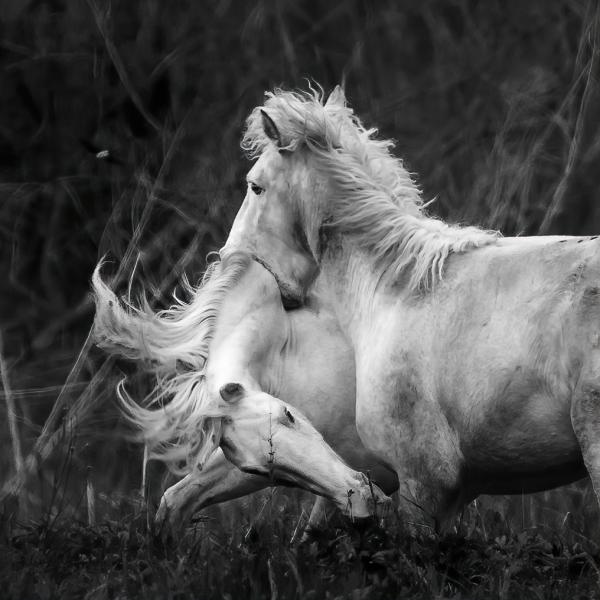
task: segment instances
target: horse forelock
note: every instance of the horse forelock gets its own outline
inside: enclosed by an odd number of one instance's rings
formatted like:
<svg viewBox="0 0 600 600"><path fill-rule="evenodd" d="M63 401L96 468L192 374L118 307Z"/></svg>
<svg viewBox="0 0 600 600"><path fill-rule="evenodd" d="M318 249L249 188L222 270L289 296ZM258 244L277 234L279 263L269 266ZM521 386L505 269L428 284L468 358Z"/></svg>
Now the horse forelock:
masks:
<svg viewBox="0 0 600 600"><path fill-rule="evenodd" d="M380 269L394 279L408 272L408 286L413 290L428 289L441 278L447 257L452 253L459 253L495 242L500 233L477 228L450 225L426 215L420 190L400 159L391 154L394 141L376 138L377 129L366 129L348 105L324 104L322 91L297 92L277 90L267 93L264 107L257 107L248 118L242 145L251 158L256 158L273 142L265 135L260 110L265 109L278 127L282 143L281 149L293 152L305 147L314 156L318 170L333 186L322 215L328 218L328 225L352 236L360 246L366 248ZM308 228L319 228L322 223L308 223Z"/></svg>

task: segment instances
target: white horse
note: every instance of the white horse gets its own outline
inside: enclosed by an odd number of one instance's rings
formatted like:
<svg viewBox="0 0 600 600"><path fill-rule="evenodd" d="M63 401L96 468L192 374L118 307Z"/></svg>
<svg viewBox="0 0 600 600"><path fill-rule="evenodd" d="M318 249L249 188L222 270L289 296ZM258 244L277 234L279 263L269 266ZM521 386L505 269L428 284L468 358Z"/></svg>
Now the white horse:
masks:
<svg viewBox="0 0 600 600"><path fill-rule="evenodd" d="M196 467L197 451L203 439L201 435L215 409L208 406L224 385L233 381L255 395L262 392L279 397L302 411L325 438L354 469L369 472L374 482L388 494L398 488L395 473L376 460L362 445L356 431L354 409L355 396L353 355L332 314L322 303L317 290L312 293L309 307L289 312L284 311L277 285L270 273L245 255L229 259L227 266L214 264L201 287L193 292L192 301L155 315L146 305L143 310L125 310L96 272L93 281L96 303L95 336L99 344L110 352L145 362L158 376L156 388L149 398L149 405L159 405L168 398L170 403L158 410L141 408L120 388L126 409L155 451L154 456L170 461L187 460L189 473L165 492L155 521L175 531L196 512L209 505L245 495L278 483L264 474L241 471L218 449L208 457L212 445L200 460L206 460L201 469ZM324 498L319 498L312 511L308 526L317 527L326 515ZM253 411L242 432L250 439L256 438L257 415ZM230 439L230 451L238 451L247 441ZM233 414L239 435L240 429L240 409ZM301 450L308 458L310 446ZM259 422L267 413L258 414ZM276 446L276 457L282 450Z"/></svg>
<svg viewBox="0 0 600 600"><path fill-rule="evenodd" d="M248 175L248 191L221 256L237 251L248 252L274 274L286 305L301 305L317 272L324 301L332 306L355 354L356 369L356 424L364 445L398 473L403 510L411 514L419 509L437 522L479 494L524 493L552 488L590 475L597 495L600 490L600 242L594 238L546 237L507 238L473 227L455 227L425 215L420 193L400 161L390 153L390 141L377 141L347 106L339 87L324 104L318 92L298 93L277 90L249 116L243 146L256 161Z"/></svg>

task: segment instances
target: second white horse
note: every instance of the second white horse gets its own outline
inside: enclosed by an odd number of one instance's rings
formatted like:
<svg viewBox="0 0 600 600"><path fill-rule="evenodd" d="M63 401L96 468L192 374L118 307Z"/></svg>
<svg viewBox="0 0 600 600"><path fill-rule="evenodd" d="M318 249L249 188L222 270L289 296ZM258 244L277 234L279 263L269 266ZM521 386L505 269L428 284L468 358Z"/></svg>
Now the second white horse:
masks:
<svg viewBox="0 0 600 600"><path fill-rule="evenodd" d="M283 310L278 286L270 273L248 257L240 255L229 260L227 265L217 265L189 304L182 304L156 315L149 310L125 310L96 273L94 286L97 308L95 334L99 344L109 351L143 361L160 376L155 391L149 401L155 404L170 396L171 402L161 410L141 408L122 394L129 411L160 458L175 461L188 458L188 475L165 492L157 516L158 524L178 528L203 507L245 495L278 483L260 473L243 472L226 459L219 448L198 469L194 450L202 445L201 434L213 409L208 408L221 389L221 396L243 389L246 394L266 393L282 399L301 410L335 450L355 469L369 473L375 483L389 494L399 486L395 474L365 449L357 434L355 424L355 392L353 355L332 314L320 299L318 281L306 307L291 311ZM320 497L313 509L308 525L316 526L325 516L325 501ZM239 388L226 387L231 382L238 384ZM289 482L307 488L301 481Z"/></svg>

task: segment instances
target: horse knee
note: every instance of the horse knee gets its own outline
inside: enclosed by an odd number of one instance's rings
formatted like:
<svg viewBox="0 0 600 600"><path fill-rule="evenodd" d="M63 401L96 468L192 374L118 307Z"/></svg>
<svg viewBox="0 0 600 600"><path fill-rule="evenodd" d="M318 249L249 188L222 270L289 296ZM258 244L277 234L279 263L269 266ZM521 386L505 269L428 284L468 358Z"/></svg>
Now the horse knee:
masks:
<svg viewBox="0 0 600 600"><path fill-rule="evenodd" d="M311 511L306 528L308 530L321 528L328 522L329 514L332 510L336 510L335 506L327 499L319 496L316 500Z"/></svg>
<svg viewBox="0 0 600 600"><path fill-rule="evenodd" d="M600 494L600 385L586 383L581 385L574 395L571 406L571 423L582 453L584 463L589 474L597 494Z"/></svg>
<svg viewBox="0 0 600 600"><path fill-rule="evenodd" d="M600 440L597 435L600 431L600 387L593 385L585 384L580 386L579 390L574 395L571 407L571 420L574 431L578 439L579 443L587 448L596 444L600 444Z"/></svg>
<svg viewBox="0 0 600 600"><path fill-rule="evenodd" d="M197 475L193 472L166 490L161 498L159 507L155 515L154 521L156 529L164 533L175 534L181 530L186 522L193 512L198 504L198 493L195 489L197 479Z"/></svg>
<svg viewBox="0 0 600 600"><path fill-rule="evenodd" d="M574 395L571 407L571 417L574 429L584 431L591 426L600 426L600 382L598 385L588 384L582 384Z"/></svg>

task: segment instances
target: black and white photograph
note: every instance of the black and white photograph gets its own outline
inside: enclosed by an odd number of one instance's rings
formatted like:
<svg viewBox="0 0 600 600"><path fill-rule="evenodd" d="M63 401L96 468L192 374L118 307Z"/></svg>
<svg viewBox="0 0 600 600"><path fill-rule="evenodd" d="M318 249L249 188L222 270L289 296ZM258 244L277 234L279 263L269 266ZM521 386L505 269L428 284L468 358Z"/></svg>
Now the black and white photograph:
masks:
<svg viewBox="0 0 600 600"><path fill-rule="evenodd" d="M0 0L0 600L585 600L600 597L600 2L586 0Z"/></svg>

